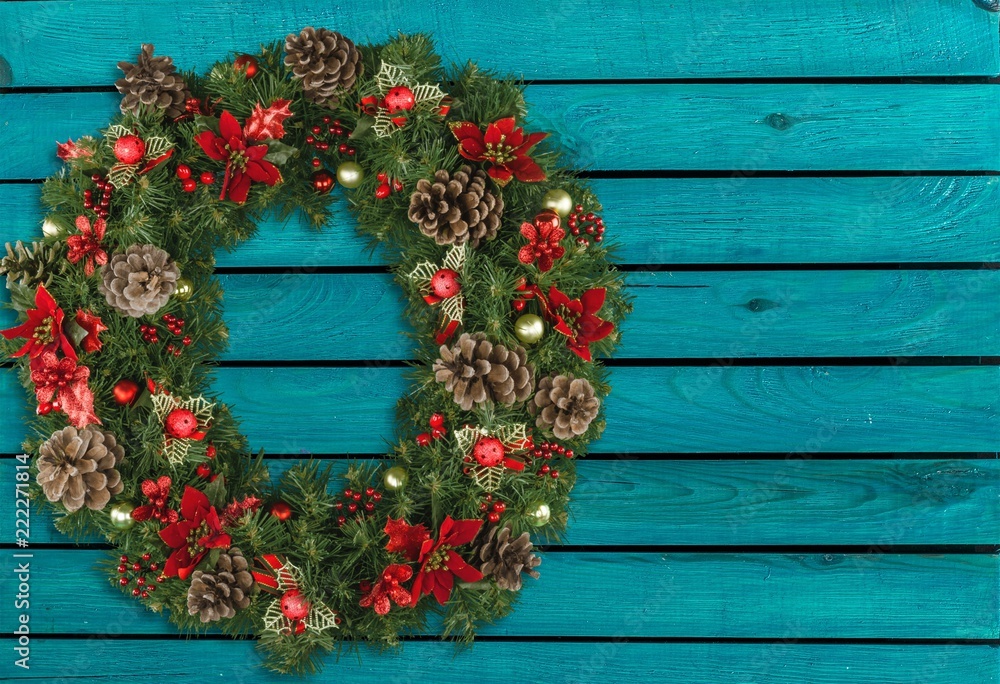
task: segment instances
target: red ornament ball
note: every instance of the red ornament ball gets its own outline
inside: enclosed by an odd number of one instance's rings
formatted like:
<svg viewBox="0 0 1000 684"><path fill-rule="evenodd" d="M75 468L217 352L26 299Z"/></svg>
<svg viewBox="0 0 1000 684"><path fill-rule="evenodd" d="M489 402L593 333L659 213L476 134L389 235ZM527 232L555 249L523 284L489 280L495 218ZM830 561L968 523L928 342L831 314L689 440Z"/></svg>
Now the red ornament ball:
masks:
<svg viewBox="0 0 1000 684"><path fill-rule="evenodd" d="M396 113L402 111L410 111L415 105L415 97L413 92L409 87L401 85L391 88L386 95L384 99L385 105L390 114Z"/></svg>
<svg viewBox="0 0 1000 684"><path fill-rule="evenodd" d="M432 277L430 283L430 288L433 294L442 299L448 299L458 294L461 290L461 285L459 281L459 275L456 271L449 269L439 269Z"/></svg>
<svg viewBox="0 0 1000 684"><path fill-rule="evenodd" d="M505 449L503 443L498 439L494 437L484 437L477 441L473 449L473 456L478 463L485 467L493 467L501 464L505 455Z"/></svg>
<svg viewBox="0 0 1000 684"><path fill-rule="evenodd" d="M258 63L256 58L250 55L243 54L236 58L234 62L234 69L238 72L243 72L247 80L252 79L256 76L258 70Z"/></svg>
<svg viewBox="0 0 1000 684"><path fill-rule="evenodd" d="M114 399L119 406L132 405L137 399L140 389L139 385L133 380L123 379L116 383L113 389Z"/></svg>
<svg viewBox="0 0 1000 684"><path fill-rule="evenodd" d="M133 134L130 134L119 137L114 144L114 155L119 162L130 165L137 164L141 161L146 151L146 146L142 139Z"/></svg>
<svg viewBox="0 0 1000 684"><path fill-rule="evenodd" d="M184 164L180 164L176 169L175 174L178 179L184 180L190 178L192 174L192 171L190 167Z"/></svg>
<svg viewBox="0 0 1000 684"><path fill-rule="evenodd" d="M170 436L177 438L189 438L197 432L198 426L198 422L197 418L193 412L187 409L178 408L173 410L167 415L164 426L166 433Z"/></svg>
<svg viewBox="0 0 1000 684"><path fill-rule="evenodd" d="M281 610L283 615L290 620L304 620L309 614L311 606L298 589L290 589L283 594L280 603Z"/></svg>
<svg viewBox="0 0 1000 684"><path fill-rule="evenodd" d="M311 174L311 184L314 191L319 194L327 194L334 186L334 176L328 170L322 169L316 171Z"/></svg>
<svg viewBox="0 0 1000 684"><path fill-rule="evenodd" d="M285 521L291 518L292 512L290 505L282 501L280 501L273 504L270 509L271 515L282 521Z"/></svg>

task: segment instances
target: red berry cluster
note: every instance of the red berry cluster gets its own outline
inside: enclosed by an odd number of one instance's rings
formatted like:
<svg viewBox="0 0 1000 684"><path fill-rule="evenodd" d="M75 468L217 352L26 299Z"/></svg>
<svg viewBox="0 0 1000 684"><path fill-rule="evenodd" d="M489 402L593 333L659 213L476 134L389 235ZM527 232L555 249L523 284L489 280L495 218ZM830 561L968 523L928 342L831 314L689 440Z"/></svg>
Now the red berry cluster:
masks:
<svg viewBox="0 0 1000 684"><path fill-rule="evenodd" d="M440 413L433 413L428 421L431 428L430 433L424 432L416 436L416 443L422 447L429 446L432 440L440 439L447 434L447 430L444 426L444 416Z"/></svg>
<svg viewBox="0 0 1000 684"><path fill-rule="evenodd" d="M175 336L182 336L185 320L177 318L174 314L163 314L162 318L169 332ZM141 336L144 342L151 344L159 344L159 330L153 325L143 324L140 327ZM175 357L181 355L182 350L172 342L167 344L166 349L167 353L172 353ZM189 346L192 342L192 338L186 334L180 341L182 345Z"/></svg>
<svg viewBox="0 0 1000 684"><path fill-rule="evenodd" d="M382 500L382 493L368 486L363 492L354 490L350 488L345 489L343 493L343 500L336 503L335 507L340 513L337 519L338 526L342 526L347 522L347 517L344 513L346 508L346 513L352 515L359 520L370 517L374 514L376 503Z"/></svg>
<svg viewBox="0 0 1000 684"><path fill-rule="evenodd" d="M90 209L100 218L108 219L109 211L110 201L113 190L112 184L98 173L94 173L91 177L91 181L95 184L97 190L101 192L101 196L99 200L95 200L93 190L89 189L84 189L84 196L83 205L85 209Z"/></svg>
<svg viewBox="0 0 1000 684"><path fill-rule="evenodd" d="M203 479L207 479L211 482L215 480L219 476L213 473L208 463L203 462L196 467L196 473L199 477Z"/></svg>
<svg viewBox="0 0 1000 684"><path fill-rule="evenodd" d="M490 523L495 524L499 522L502 513L505 511L506 505L503 501L494 499L492 494L488 493L484 495L484 501L480 503L479 507L480 511L487 514L487 519Z"/></svg>
<svg viewBox="0 0 1000 684"><path fill-rule="evenodd" d="M323 125L314 125L311 130L311 134L306 137L305 142L320 152L327 152L337 139L348 135L339 119L332 119L328 115L322 118ZM337 150L340 154L352 157L356 155L356 149L345 142L337 144ZM314 157L311 163L315 167L319 167L323 164L318 157Z"/></svg>
<svg viewBox="0 0 1000 684"><path fill-rule="evenodd" d="M519 293L512 302L512 306L514 310L519 312L524 310L528 301L535 298L535 292L529 289L525 278L521 278L515 290Z"/></svg>
<svg viewBox="0 0 1000 684"><path fill-rule="evenodd" d="M151 561L151 554L147 553L141 556L141 560L130 563L128 555L120 556L120 564L117 569L119 576L119 585L126 588L131 584L135 585L131 592L133 597L145 599L156 590L156 583L161 583L167 578L159 572L160 568L159 564ZM155 574L151 580L150 573Z"/></svg>
<svg viewBox="0 0 1000 684"><path fill-rule="evenodd" d="M576 205L573 212L568 216L568 226L572 235L576 237L576 244L583 246L589 246L591 239L596 243L602 242L605 229L603 219L592 212L584 213L584 205Z"/></svg>
<svg viewBox="0 0 1000 684"><path fill-rule="evenodd" d="M394 178L389 178L386 172L381 172L377 174L377 179L381 182L375 193L376 199L384 199L390 196L394 192L400 192L405 188L401 180Z"/></svg>
<svg viewBox="0 0 1000 684"><path fill-rule="evenodd" d="M534 446L526 453L526 459L530 465L533 465L533 459L540 459L542 462L536 473L540 477L548 476L554 479L559 479L559 471L552 468L548 462L555 456L562 456L568 459L572 459L575 455L573 451L553 442L544 442Z"/></svg>
<svg viewBox="0 0 1000 684"><path fill-rule="evenodd" d="M181 180L181 186L183 191L189 193L194 192L197 187L197 183L192 176L194 173L190 167L184 164L179 164L175 172L177 178ZM212 185L215 181L215 177L213 173L209 171L205 171L200 174L199 179L203 185Z"/></svg>

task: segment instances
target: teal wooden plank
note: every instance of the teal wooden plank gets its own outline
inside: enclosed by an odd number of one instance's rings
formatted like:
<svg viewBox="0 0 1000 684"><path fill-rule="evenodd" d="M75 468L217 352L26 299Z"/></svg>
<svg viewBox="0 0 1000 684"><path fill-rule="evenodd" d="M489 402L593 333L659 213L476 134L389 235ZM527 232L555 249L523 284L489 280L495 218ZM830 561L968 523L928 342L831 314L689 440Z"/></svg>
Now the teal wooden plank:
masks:
<svg viewBox="0 0 1000 684"><path fill-rule="evenodd" d="M674 452L788 452L801 455L819 452L995 452L998 442L997 407L1000 403L1000 368L987 366L785 367L731 367L723 364L702 367L619 367L610 374L614 392L607 401L607 430L593 450L605 453ZM232 405L252 445L274 453L381 453L393 433L393 406L407 388L403 369L379 367L377 363L360 368L219 368L215 386L222 400ZM13 372L0 373L0 454L17 452L24 433L25 402ZM296 407L280 414L281 430L274 430L276 407Z"/></svg>
<svg viewBox="0 0 1000 684"><path fill-rule="evenodd" d="M0 85L31 86L101 84L113 81L115 63L134 54L140 41L151 42L185 68L204 68L231 50L248 51L307 25L322 25L342 32L360 42L381 40L396 30L432 32L444 59L461 62L472 59L487 67L532 78L698 78L702 77L992 75L998 74L997 18L968 1L917 3L874 0L859 4L842 0L815 0L806 6L775 0L717 6L692 0L636 4L626 12L608 0L564 0L541 5L525 0L464 6L443 0L432 0L416 5L381 0L360 2L343 1L316 5L289 3L252 4L231 0L191 5L164 0L119 2L111 6L97 0L70 3L26 2L0 5L0 24L8 28L0 39L0 55L6 63L6 78ZM468 20L470 16L489 16L491 39L484 39L482 23ZM73 60L39 60L39 54L73 54ZM572 27L572 40L560 40L554 50L554 36ZM81 41L69 26L86 26L87 40ZM233 21L252 15L252 21Z"/></svg>
<svg viewBox="0 0 1000 684"><path fill-rule="evenodd" d="M793 641L761 644L719 643L634 643L620 640L601 642L517 643L517 658L531 664L532 681L601 684L612 682L672 681L688 684L717 684L721 682L752 682L756 684L796 684L807 681L816 684L995 684L998 680L998 649L989 646L944 644L932 645L798 644ZM17 671L9 658L4 660L0 672L16 681L113 680L132 676L137 681L230 681L242 684L287 684L289 677L267 672L253 642L201 640L147 640L149 641L32 638L31 670ZM358 658L353 654L326 658L326 677L341 684L362 684L389 679L394 682L438 682L445 672L451 681L475 681L481 684L508 684L512 673L504 667L484 667L484 663L506 662L515 648L509 643L483 642L456 652L454 644L435 642L406 643L401 650L380 653L371 648L362 648ZM135 657L138 650L156 657Z"/></svg>
<svg viewBox="0 0 1000 684"><path fill-rule="evenodd" d="M534 127L549 131L572 165L593 170L647 170L651 169L734 170L746 175L760 170L964 170L977 171L1000 170L1000 90L990 85L644 84L634 85L538 85L527 88ZM37 178L49 175L57 168L52 141L95 131L117 109L118 93L0 94L0 172L3 178ZM644 106L622 106L637 101Z"/></svg>
<svg viewBox="0 0 1000 684"><path fill-rule="evenodd" d="M1000 617L998 557L986 554L912 555L858 555L822 554L545 552L538 586L529 582L521 593L518 609L495 625L483 627L480 634L501 636L682 637L996 639ZM123 596L94 566L106 552L81 549L34 549L31 564L32 634L171 634L175 629L164 617L147 613L136 600ZM7 633L14 631L13 610L7 607L0 626ZM0 562L0 570L8 577L16 559L6 553Z"/></svg>
<svg viewBox="0 0 1000 684"><path fill-rule="evenodd" d="M619 246L617 257L620 262L653 266L660 264L1000 262L1000 178L985 176L947 177L902 176L898 177L830 178L734 178L598 179L592 183L605 208L604 219ZM360 266L384 263L364 250L367 243L354 232L354 220L343 202L336 204L332 219L323 231L312 230L298 215L284 223L273 220L262 222L259 235L232 252L219 254L219 266ZM0 242L39 237L42 216L37 185L0 185L0 212L6 219L0 226Z"/></svg>
<svg viewBox="0 0 1000 684"><path fill-rule="evenodd" d="M711 545L825 544L881 547L914 544L1000 544L1000 463L995 460L767 460L643 461L622 459L606 461L580 461L571 507L573 518L563 542L575 545ZM35 512L31 520L32 544L71 543L53 528L51 516ZM14 497L0 497L0 539L14 539ZM277 478L298 459L269 460L271 478ZM0 468L0 488L13 491L14 468ZM337 461L334 472L346 471L348 461Z"/></svg>

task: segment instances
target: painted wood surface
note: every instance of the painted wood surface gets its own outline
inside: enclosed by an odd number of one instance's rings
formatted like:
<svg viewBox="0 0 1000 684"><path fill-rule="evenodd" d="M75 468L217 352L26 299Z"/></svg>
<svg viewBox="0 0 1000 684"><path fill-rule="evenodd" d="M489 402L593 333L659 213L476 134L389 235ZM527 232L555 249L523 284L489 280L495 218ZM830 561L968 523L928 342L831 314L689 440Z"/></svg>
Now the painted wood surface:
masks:
<svg viewBox="0 0 1000 684"><path fill-rule="evenodd" d="M0 45L6 76L0 85L31 86L106 84L115 79L114 64L135 49L137 40L156 43L159 53L172 55L180 64L205 66L227 52L252 50L307 25L323 25L362 41L378 41L394 31L433 33L441 56L460 63L474 57L482 66L535 79L858 76L993 75L998 74L997 18L966 0L920 3L880 0L857 3L844 0L815 0L805 5L776 0L719 4L691 0L623 6L607 0L564 0L547 3L541 13L537 3L519 0L468 3L437 0L419 3L341 1L317 5L283 0L264 4L227 0L197 3L130 0L109 5L99 0L86 0L70 3L44 2L3 3L0 7L0 25L8 27ZM51 54L73 55L73 60L37 60L40 48ZM559 32L572 28L572 40L559 40ZM67 27L86 27L86 40Z"/></svg>
<svg viewBox="0 0 1000 684"><path fill-rule="evenodd" d="M454 644L426 642L407 643L401 651L380 652L370 648L329 659L330 680L343 684L370 684L373 680L402 684L443 681L473 681L483 684L507 684L510 680L509 662L515 649L519 660L529 662L532 679L556 684L606 684L610 682L674 681L689 684L717 684L721 682L751 682L755 684L838 684L845 681L854 684L994 684L999 680L994 647L982 645L894 645L771 643L638 643L621 640L600 643L566 640L557 642L477 642L473 649L456 650ZM101 681L120 678L121 663L127 662L138 680L190 682L219 680L236 684L287 684L289 678L270 674L258 666L263 662L249 641L192 641L173 639L134 640L55 640L42 637L35 640L41 655L32 660L32 670L19 675L25 680L51 683Z"/></svg>
<svg viewBox="0 0 1000 684"><path fill-rule="evenodd" d="M573 493L572 522L561 542L577 546L627 545L632 546L696 546L815 545L848 545L881 549L891 546L922 544L995 545L1000 524L1000 464L995 459L953 460L927 459L817 460L802 458L767 460L667 460L645 461L623 458L608 460L583 460L578 467L578 481ZM49 515L32 517L31 536L33 544L71 545L67 538L56 531ZM0 539L14 539L14 499L0 496ZM274 480L300 459L268 459L269 472ZM0 466L0 491L13 489L14 468ZM334 472L345 472L349 460L334 461ZM101 542L96 537L82 542Z"/></svg>
<svg viewBox="0 0 1000 684"><path fill-rule="evenodd" d="M915 176L842 178L774 178L733 176L724 178L595 179L592 184L604 207L605 221L618 243L617 257L621 263L657 267L664 264L727 264L993 262L1000 260L1000 178L988 176L936 177ZM265 267L296 267L305 271L319 267L364 266L383 263L381 258L366 251L367 242L352 230L353 219L343 202L336 205L331 222L321 231L312 230L298 215L285 222L263 221L259 235L233 252L218 254L218 265L225 268ZM39 186L32 184L0 184L0 242L37 237L42 213L38 206Z"/></svg>
<svg viewBox="0 0 1000 684"><path fill-rule="evenodd" d="M1000 93L990 85L832 84L625 84L533 85L526 89L533 127L549 131L572 165L587 170L736 170L745 175L767 170L812 170L983 171L1000 169ZM0 162L0 178L42 178L58 168L51 143L103 127L120 102L118 93L0 94Z"/></svg>

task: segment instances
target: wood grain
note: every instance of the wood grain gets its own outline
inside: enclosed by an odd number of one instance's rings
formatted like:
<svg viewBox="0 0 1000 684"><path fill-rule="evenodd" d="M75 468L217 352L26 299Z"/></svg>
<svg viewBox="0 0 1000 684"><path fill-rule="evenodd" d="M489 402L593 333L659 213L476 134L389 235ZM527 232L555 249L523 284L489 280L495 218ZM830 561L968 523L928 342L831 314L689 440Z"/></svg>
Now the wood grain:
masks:
<svg viewBox="0 0 1000 684"><path fill-rule="evenodd" d="M575 167L596 170L725 170L747 175L766 170L1000 171L1000 93L990 85L641 84L637 85L538 85L527 88L533 127L552 132L552 141ZM51 142L96 131L118 107L118 93L0 94L0 178L42 178L58 168ZM643 107L623 107L622 102L643 102Z"/></svg>
<svg viewBox="0 0 1000 684"><path fill-rule="evenodd" d="M609 682L674 681L689 684L717 684L721 682L751 682L755 684L910 684L995 684L998 680L998 652L995 647L974 645L909 645L801 644L794 641L758 644L722 643L632 643L624 641L517 643L517 657L531 664L532 681L572 684L605 684ZM122 663L128 662L130 674L143 681L185 682L217 679L240 684L288 684L288 677L266 672L252 642L166 639L145 641L139 646L132 640L58 639L32 638L31 670L15 672L8 658L0 666L0 673L30 682L101 681L120 678ZM512 644L479 641L474 649L458 650L449 642L407 642L400 651L380 652L373 648L361 647L360 658L350 654L325 659L338 684L363 684L385 680L397 684L440 681L443 672L453 681L474 681L484 684L507 684L511 673L503 667L484 667L484 663L505 663L511 658ZM146 655L135 657L140 648Z"/></svg>
<svg viewBox="0 0 1000 684"><path fill-rule="evenodd" d="M608 428L593 450L605 453L678 452L786 452L805 455L818 452L995 452L998 438L997 407L1000 403L1000 368L987 366L783 367L732 367L724 363L703 367L620 367L610 373L614 390L607 402ZM393 406L407 388L403 370L373 363L362 368L219 368L214 386L222 400L232 405L252 446L274 453L381 453L393 433ZM25 402L13 373L0 374L0 454L17 452L24 433ZM273 430L275 407L295 407L295 411L283 414L281 431Z"/></svg>
<svg viewBox="0 0 1000 684"><path fill-rule="evenodd" d="M970 544L991 545L1000 543L1000 463L995 460L770 460L640 461L625 458L607 461L581 461L572 498L572 522L562 542L574 545L746 546L751 545L855 545L879 548L895 545L930 544ZM31 520L31 544L72 544L54 528L51 516L35 513ZM14 539L14 497L0 497L0 538ZM270 459L267 467L275 480L298 459ZM0 489L13 489L14 468L0 467ZM335 473L345 472L349 461L334 462ZM102 542L96 537L83 541Z"/></svg>
<svg viewBox="0 0 1000 684"><path fill-rule="evenodd" d="M544 579L523 588L517 610L496 625L483 626L482 635L523 636L579 636L606 638L685 636L703 638L745 637L787 639L836 637L848 638L997 639L1000 610L996 588L1000 577L1000 559L991 555L954 554L939 556L876 554L633 553L597 552L547 552L540 567ZM176 629L162 616L147 613L139 603L123 595L98 571L67 572L67 568L91 568L106 552L87 550L35 549L31 561L32 632L35 636L53 633L82 635L171 634ZM0 561L0 572L9 577L14 560L6 553ZM13 632L12 611L0 616L0 629ZM67 605L67 597L74 597L72 611L58 608ZM437 632L432 621L428 633Z"/></svg>
<svg viewBox="0 0 1000 684"><path fill-rule="evenodd" d="M112 10L99 0L85 0L72 3L44 2L3 3L0 7L0 24L8 28L0 38L0 54L6 63L6 78L0 85L32 86L109 84L116 76L115 63L135 55L140 41L156 43L158 53L173 56L182 69L204 69L230 51L250 51L310 24L339 30L359 42L380 41L396 31L433 33L441 56L450 61L476 60L481 66L536 79L871 76L994 75L998 74L997 18L968 1L921 3L870 0L861 4L840 0L814 0L805 6L778 0L718 5L689 0L635 4L626 12L609 0L561 0L541 5L524 0L492 1L471 4L432 0L417 5L379 0L333 2L320 5L281 1L264 4L227 0L189 4L161 0L117 2ZM469 20L469 15L489 17L491 39L484 40L482 22ZM73 55L73 59L38 60L39 48L52 55ZM82 40L69 26L86 26L86 40ZM572 40L557 39L570 26Z"/></svg>

